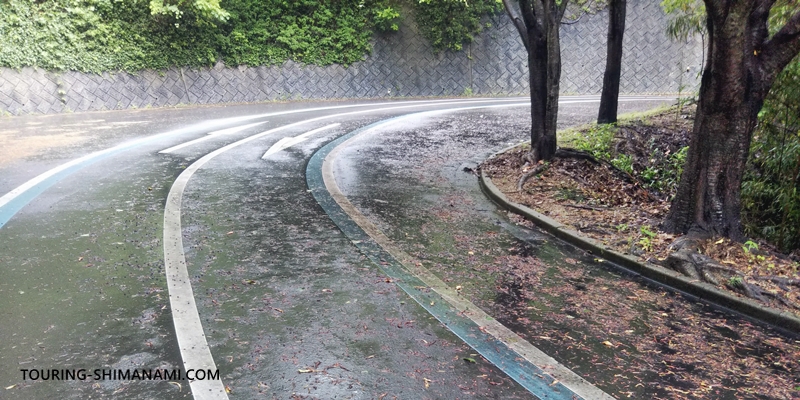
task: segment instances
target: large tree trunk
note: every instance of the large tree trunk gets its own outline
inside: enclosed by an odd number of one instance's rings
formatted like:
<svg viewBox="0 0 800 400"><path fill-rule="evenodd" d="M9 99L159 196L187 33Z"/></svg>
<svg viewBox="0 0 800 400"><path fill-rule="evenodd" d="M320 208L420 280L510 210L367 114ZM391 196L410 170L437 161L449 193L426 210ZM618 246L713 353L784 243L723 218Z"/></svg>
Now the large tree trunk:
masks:
<svg viewBox="0 0 800 400"><path fill-rule="evenodd" d="M607 58L600 104L597 123L602 124L615 123L617 121L619 89L621 72L621 64L623 48L623 38L625 26L626 6L626 0L610 0L609 5L609 20L607 40Z"/></svg>
<svg viewBox="0 0 800 400"><path fill-rule="evenodd" d="M752 135L764 99L776 76L800 50L800 42L797 31L800 26L800 13L794 16L783 30L768 40L767 20L771 3L739 0L705 0L708 14L709 49L708 61L703 74L698 107L686 162L677 193L664 224L664 230L676 233L697 233L705 235L720 235L742 240L740 190Z"/></svg>

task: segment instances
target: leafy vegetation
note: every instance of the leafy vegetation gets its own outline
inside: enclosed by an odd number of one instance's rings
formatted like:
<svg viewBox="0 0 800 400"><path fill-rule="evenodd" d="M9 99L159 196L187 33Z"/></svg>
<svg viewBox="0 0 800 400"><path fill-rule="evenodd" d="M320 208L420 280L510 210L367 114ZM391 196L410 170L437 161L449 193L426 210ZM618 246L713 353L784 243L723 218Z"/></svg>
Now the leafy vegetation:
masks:
<svg viewBox="0 0 800 400"><path fill-rule="evenodd" d="M591 126L583 135L574 138L572 144L576 149L588 152L597 158L611 160L612 146L617 128L617 124L600 124Z"/></svg>
<svg viewBox="0 0 800 400"><path fill-rule="evenodd" d="M673 196L681 175L689 147L685 145L686 137L679 132L687 130L691 123L688 119L682 118L676 121L673 116L679 107L657 109L650 113L621 116L620 122L613 124L590 124L578 129L560 133L560 144L565 147L570 147L590 153L597 158L608 162L615 167L637 179L651 190L669 198ZM682 116L692 109L683 107Z"/></svg>
<svg viewBox="0 0 800 400"><path fill-rule="evenodd" d="M503 8L502 2L498 0L419 0L416 6L415 18L422 34L433 46L436 51L441 51L446 49L455 50L461 50L464 44L472 41L474 36L490 25L482 23L481 19L486 15L502 12Z"/></svg>
<svg viewBox="0 0 800 400"><path fill-rule="evenodd" d="M206 66L221 60L230 65L271 65L290 59L305 63L324 65L333 63L350 64L363 58L370 50L373 29L394 30L400 13L386 0L339 1L331 0L263 0L195 0L191 1L149 0L53 0L41 2L6 0L0 6L0 65L15 68L34 66L47 69L98 72L116 70L135 71L148 68L159 69L175 65L186 66Z"/></svg>
<svg viewBox="0 0 800 400"><path fill-rule="evenodd" d="M779 77L761 111L759 125L753 139L749 164L742 186L743 220L746 234L764 238L786 251L800 249L800 58L796 58Z"/></svg>
<svg viewBox="0 0 800 400"><path fill-rule="evenodd" d="M667 34L672 37L679 40L685 40L689 37L695 34L705 35L705 4L700 0L663 0L661 5L664 10L670 17L667 28Z"/></svg>
<svg viewBox="0 0 800 400"><path fill-rule="evenodd" d="M308 64L325 65L336 63L346 65L360 60L372 50L370 42L375 32L391 32L399 30L401 11L399 0L296 0L54 0L46 1L4 0L0 5L0 66L15 68L32 66L53 70L75 70L89 72L124 70L161 69L173 66L209 66L221 60L228 65L274 65L289 59ZM480 21L485 14L499 12L503 7L497 0L449 1L416 0L409 2L423 34L437 50L449 49L458 50L485 26Z"/></svg>

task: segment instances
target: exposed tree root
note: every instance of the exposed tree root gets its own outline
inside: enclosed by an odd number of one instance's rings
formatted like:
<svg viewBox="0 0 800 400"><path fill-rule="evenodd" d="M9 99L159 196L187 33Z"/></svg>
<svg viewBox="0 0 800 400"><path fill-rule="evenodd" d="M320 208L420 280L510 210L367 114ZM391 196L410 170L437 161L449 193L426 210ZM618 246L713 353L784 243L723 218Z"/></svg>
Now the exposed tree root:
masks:
<svg viewBox="0 0 800 400"><path fill-rule="evenodd" d="M774 276L758 276L753 278L762 281L769 281L774 283L782 289L786 291L790 291L790 288L787 286L795 286L800 287L800 279L791 279L782 277Z"/></svg>
<svg viewBox="0 0 800 400"><path fill-rule="evenodd" d="M536 166L526 173L518 180L517 187L517 191L522 191L524 185L530 178L539 174L548 168L549 164L542 163L540 164L536 164Z"/></svg>
<svg viewBox="0 0 800 400"><path fill-rule="evenodd" d="M682 241L676 241L674 251L664 260L663 265L668 268L672 269L692 278L719 286L721 281L725 286L746 296L765 303L769 302L768 298L774 299L791 308L800 309L800 307L780 294L767 291L756 284L747 282L743 273L733 268L727 267L718 263L712 258L698 252L700 242L696 239L687 238ZM786 291L789 291L788 285L800 286L800 280L770 276L754 277L753 279L773 282Z"/></svg>

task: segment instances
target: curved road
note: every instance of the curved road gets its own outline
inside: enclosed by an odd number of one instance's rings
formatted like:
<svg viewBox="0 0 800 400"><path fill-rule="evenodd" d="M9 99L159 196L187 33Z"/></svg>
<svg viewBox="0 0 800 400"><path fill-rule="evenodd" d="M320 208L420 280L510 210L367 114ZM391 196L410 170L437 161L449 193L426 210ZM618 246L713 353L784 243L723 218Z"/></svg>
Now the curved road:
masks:
<svg viewBox="0 0 800 400"><path fill-rule="evenodd" d="M571 398L576 393L590 399L605 394L542 353L493 318L490 308L475 305L483 296L476 283L458 283L416 254L454 241L429 225L427 204L447 198L449 190L474 190L478 183L464 170L498 149L526 139L527 101L522 98L297 104L273 104L0 118L0 301L3 321L0 325L0 397L21 398L256 398L531 398ZM595 97L562 97L561 118L563 126L592 121L598 102ZM624 97L620 111L644 110L669 102L667 98ZM486 201L476 206L475 212L514 231ZM160 374L152 379L115 376L119 372ZM542 240L536 233L515 232L517 239Z"/></svg>

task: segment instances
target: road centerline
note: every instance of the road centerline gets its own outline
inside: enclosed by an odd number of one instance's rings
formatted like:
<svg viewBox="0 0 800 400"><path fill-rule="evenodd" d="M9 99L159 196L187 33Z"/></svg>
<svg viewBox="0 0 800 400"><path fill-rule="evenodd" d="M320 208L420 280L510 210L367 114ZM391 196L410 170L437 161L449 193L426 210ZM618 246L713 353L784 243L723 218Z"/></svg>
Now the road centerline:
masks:
<svg viewBox="0 0 800 400"><path fill-rule="evenodd" d="M160 154L168 154L183 148L202 142L217 136L230 135L262 124L269 121L262 121L260 122L254 123L210 132L205 136L168 148L164 150L159 151Z"/></svg>

